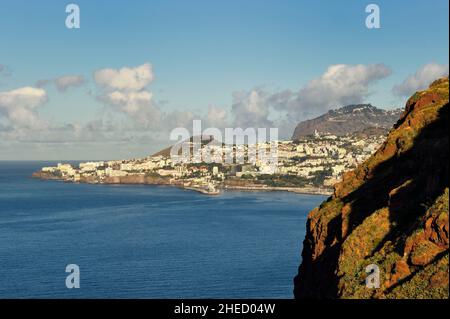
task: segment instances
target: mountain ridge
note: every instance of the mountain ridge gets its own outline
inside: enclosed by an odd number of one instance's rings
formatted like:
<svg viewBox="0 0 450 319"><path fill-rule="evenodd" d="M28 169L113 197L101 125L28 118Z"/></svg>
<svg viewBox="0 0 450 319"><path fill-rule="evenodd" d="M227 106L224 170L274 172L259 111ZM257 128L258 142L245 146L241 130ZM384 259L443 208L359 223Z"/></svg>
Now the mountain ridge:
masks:
<svg viewBox="0 0 450 319"><path fill-rule="evenodd" d="M402 111L401 109L386 110L378 108L370 104L353 104L330 110L326 113L316 118L300 122L296 127L292 136L292 140L297 140L305 137L309 135L313 135L316 131L320 133L326 133L340 136L364 131L370 128L377 128L386 133L398 119Z"/></svg>

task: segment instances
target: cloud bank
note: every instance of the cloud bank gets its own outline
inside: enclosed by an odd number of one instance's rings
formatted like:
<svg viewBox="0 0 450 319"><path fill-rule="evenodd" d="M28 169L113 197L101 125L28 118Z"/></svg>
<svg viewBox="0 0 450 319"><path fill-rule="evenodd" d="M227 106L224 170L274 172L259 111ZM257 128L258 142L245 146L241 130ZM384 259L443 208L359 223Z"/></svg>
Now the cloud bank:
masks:
<svg viewBox="0 0 450 319"><path fill-rule="evenodd" d="M64 154L76 154L81 150L83 154L89 153L98 158L107 152L117 154L123 157L135 156L169 144L168 137L171 130L176 127L191 128L193 119L200 119L204 121L203 127L238 127L242 128L279 127L279 138L289 138L295 126L300 121L320 115L331 109L346 105L365 102L372 93L372 86L392 73L391 69L383 64L354 65L342 64L330 65L324 72L295 90L282 90L274 91L263 87L259 87L233 92L231 98L231 104L223 106L210 105L204 114L197 114L188 110L178 110L164 111L164 104L156 101L151 86L155 78L151 63L145 63L141 65L100 69L94 72L92 77L95 87L92 91L94 97L105 105L97 117L86 123L57 123L53 121L49 123L40 118L38 111L48 100L47 92L41 87L51 84L60 92L82 85L87 82L83 75L66 75L49 80L41 80L38 87L23 87L8 91L0 92L0 145L4 151L12 152L14 148L5 146L14 145L16 151L24 147L29 148L45 157L49 151L60 149L64 144ZM448 65L431 63L422 67L393 89L395 95L409 95L417 90L428 86L430 82L441 76L448 75Z"/></svg>
<svg viewBox="0 0 450 319"><path fill-rule="evenodd" d="M111 90L128 91L139 91L143 89L153 81L154 77L152 66L149 62L134 68L124 67L120 69L114 69L108 68L99 70L94 73L94 77L95 81L98 85L102 86L107 89Z"/></svg>
<svg viewBox="0 0 450 319"><path fill-rule="evenodd" d="M98 99L113 107L114 110L122 113L130 117L137 124L146 128L154 127L161 121L162 112L153 100L153 94L149 91L148 86L153 80L154 76L151 64L147 63L136 67L124 67L120 69L113 69L109 68L97 70L94 74L94 79L101 91Z"/></svg>
<svg viewBox="0 0 450 319"><path fill-rule="evenodd" d="M85 80L83 76L79 75L71 75L67 76L63 76L56 79L55 80L55 84L58 90L61 91L65 91L69 88L72 87L76 87L80 86L85 83Z"/></svg>
<svg viewBox="0 0 450 319"><path fill-rule="evenodd" d="M70 88L74 87L78 87L82 85L86 82L84 76L80 75L65 75L54 79L50 79L40 80L36 83L36 86L41 88L46 86L50 84L54 84L56 88L59 92L64 92Z"/></svg>
<svg viewBox="0 0 450 319"><path fill-rule="evenodd" d="M169 112L164 112L159 104L155 100L153 94L149 88L155 77L150 63L145 63L135 67L125 67L118 69L109 68L97 70L94 74L94 80L98 87L100 92L97 98L115 111L124 115L132 121L133 129L140 131L146 131L168 136L168 132L175 127L188 127L192 126L192 120L199 117L188 111L181 111L177 110Z"/></svg>
<svg viewBox="0 0 450 319"><path fill-rule="evenodd" d="M393 93L398 96L402 97L406 97L411 95L415 92L427 88L432 82L438 78L449 75L449 64L439 64L434 62L425 65L420 68L413 74L409 76L400 84L393 87Z"/></svg>
<svg viewBox="0 0 450 319"><path fill-rule="evenodd" d="M44 121L40 119L36 109L47 101L47 94L43 89L31 87L24 87L13 90L4 92L0 92L0 117L5 119L14 127L24 128L23 127L36 129L44 127L45 125Z"/></svg>
<svg viewBox="0 0 450 319"><path fill-rule="evenodd" d="M284 104L289 112L298 119L302 117L308 117L322 113L332 108L353 104L362 103L370 94L369 88L373 84L378 81L387 77L392 73L390 68L383 64L361 65L350 65L338 64L329 66L325 73L317 79L313 79L298 91L293 93L291 97ZM280 105L280 101L276 102Z"/></svg>
<svg viewBox="0 0 450 319"><path fill-rule="evenodd" d="M338 64L329 66L325 72L319 77L310 81L296 91L290 90L285 90L277 92L269 92L258 87L247 92L243 91L233 93L233 103L232 107L233 125L240 127L280 127L288 134L298 122L321 114L331 109L351 104L362 103L370 94L370 86L380 80L387 77L392 73L390 68L383 64L361 65L363 64L353 65ZM284 112L285 118L270 119L274 112Z"/></svg>

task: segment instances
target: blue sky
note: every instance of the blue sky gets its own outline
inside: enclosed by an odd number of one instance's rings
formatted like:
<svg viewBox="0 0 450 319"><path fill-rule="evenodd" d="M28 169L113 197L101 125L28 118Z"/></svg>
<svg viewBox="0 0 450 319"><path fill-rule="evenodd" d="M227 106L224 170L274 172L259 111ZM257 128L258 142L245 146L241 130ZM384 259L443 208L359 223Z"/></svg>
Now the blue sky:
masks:
<svg viewBox="0 0 450 319"><path fill-rule="evenodd" d="M107 114L116 120L128 121L127 112L114 112L101 98L103 91L93 77L94 72L107 68L115 69L137 67L147 63L151 64L153 78L145 87L152 95L152 102L163 112L189 112L197 116L203 116L211 106L226 110L231 118L236 117L245 101L237 101L235 93L258 90L259 97L289 90L295 93L322 76L331 65L371 65L382 64L389 69L389 74L378 75L367 85L368 92L357 98L381 107L403 107L405 96L392 93L392 88L399 85L425 65L432 63L442 66L437 72L448 70L448 9L448 0L376 1L381 10L381 29L367 29L365 8L371 1L348 0L296 1L279 0L215 1L194 0L164 1L120 1L81 0L72 2L79 5L81 13L81 28L76 30L67 29L64 23L66 18L65 7L69 2L50 0L45 1L1 0L0 5L0 34L1 38L0 61L0 92L10 92L21 87L35 87L38 81L53 79L67 75L81 75L84 83L61 92L51 85L43 87L48 99L33 110L52 127L76 123L81 126ZM0 159L19 159L29 154L29 158L91 158L129 156L142 156L164 144L164 135L140 148L138 138L129 134L128 148L118 151L119 142L105 138L101 151L90 143L61 141L49 143L42 127L28 134L43 136L39 142L25 138L24 128L11 125L4 111L0 116L0 124L10 127L7 137L12 140L3 143ZM269 107L271 120L282 114L302 120L302 113L287 108L280 111ZM12 129L21 131L20 139L14 140ZM336 107L346 99L336 98ZM26 153L30 148L36 151Z"/></svg>

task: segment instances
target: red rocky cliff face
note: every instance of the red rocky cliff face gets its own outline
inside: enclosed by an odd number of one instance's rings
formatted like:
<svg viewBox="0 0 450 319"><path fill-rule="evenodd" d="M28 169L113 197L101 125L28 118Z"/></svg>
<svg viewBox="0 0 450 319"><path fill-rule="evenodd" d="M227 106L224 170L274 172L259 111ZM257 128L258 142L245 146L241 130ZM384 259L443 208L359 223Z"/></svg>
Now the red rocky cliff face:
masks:
<svg viewBox="0 0 450 319"><path fill-rule="evenodd" d="M334 195L310 213L307 224L307 233L302 254L303 260L295 281L295 298L448 298L449 279L448 272L449 224L448 220L449 150L448 130L449 120L449 106L448 102L449 86L448 77L436 81L426 90L415 94L408 100L405 110L380 149L369 159L355 170L344 175L342 182L336 185ZM365 269L368 264L376 264L380 270L381 287L377 289L368 289L365 284L366 273Z"/></svg>

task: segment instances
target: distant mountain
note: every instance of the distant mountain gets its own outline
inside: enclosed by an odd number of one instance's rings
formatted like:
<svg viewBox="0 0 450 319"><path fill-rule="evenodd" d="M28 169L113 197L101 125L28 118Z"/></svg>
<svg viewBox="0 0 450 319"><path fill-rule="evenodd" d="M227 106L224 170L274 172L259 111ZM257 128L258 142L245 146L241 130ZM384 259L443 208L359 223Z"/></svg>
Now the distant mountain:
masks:
<svg viewBox="0 0 450 319"><path fill-rule="evenodd" d="M157 156L170 157L171 150L174 145L178 144L182 144L189 141L186 140L181 142L180 142L163 149L156 153L152 154L152 156ZM204 135L202 136L197 136L200 141L202 146L208 144L213 141L213 137ZM194 141L194 136L190 137L189 142L193 143ZM178 151L178 154L181 155L181 147ZM191 147L191 152L193 152L192 145ZM220 145L219 141L214 143L219 143Z"/></svg>
<svg viewBox="0 0 450 319"><path fill-rule="evenodd" d="M396 122L402 113L402 109L388 110L383 110L369 104L361 104L357 105L350 105L337 109L331 110L325 114L319 117L299 123L296 128L291 139L297 140L305 137L309 135L313 135L316 131L320 133L328 133L340 136L352 133L367 131L369 129L378 128L377 132L382 132L387 133Z"/></svg>

